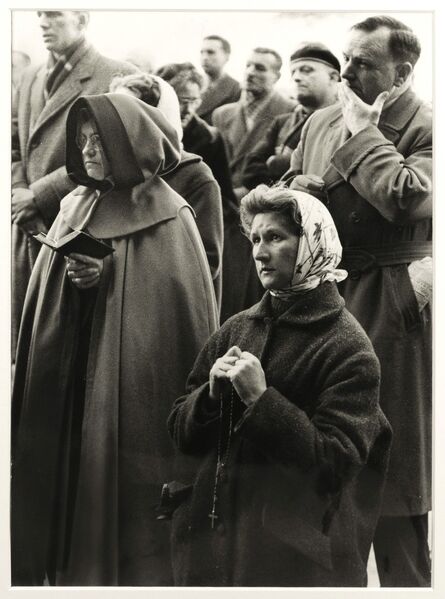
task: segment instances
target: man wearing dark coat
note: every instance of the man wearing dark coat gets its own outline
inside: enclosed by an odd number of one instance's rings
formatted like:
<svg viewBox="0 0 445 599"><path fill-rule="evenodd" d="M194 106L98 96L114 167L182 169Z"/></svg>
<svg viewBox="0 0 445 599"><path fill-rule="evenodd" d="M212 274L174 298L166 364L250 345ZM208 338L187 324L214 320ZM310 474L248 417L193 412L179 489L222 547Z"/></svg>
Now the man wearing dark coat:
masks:
<svg viewBox="0 0 445 599"><path fill-rule="evenodd" d="M131 65L101 56L87 41L85 37L89 16L87 11L45 11L37 12L44 42L49 54L47 64L32 67L25 72L17 96L17 114L13 115L14 121L12 144L12 223L13 286L12 315L13 358L27 284L40 246L32 237L33 233L48 230L59 211L60 200L73 189L73 183L68 179L65 166L65 124L67 112L74 101L81 95L102 93L107 91L113 75L118 72L127 73L136 71Z"/></svg>
<svg viewBox="0 0 445 599"><path fill-rule="evenodd" d="M432 134L431 109L415 95L411 87L412 70L421 52L417 36L406 26L390 16L371 17L352 27L344 52L345 60L339 92L340 104L316 112L306 123L299 146L292 156L292 188L318 195L324 199L335 221L344 250L342 264L349 272L349 278L339 286L348 309L355 315L370 337L381 363L382 375L380 403L394 431L392 450L382 512L374 540L374 548L381 586L431 586L431 571L428 543L428 512L431 508L432 351L430 298L431 294L432 180Z"/></svg>
<svg viewBox="0 0 445 599"><path fill-rule="evenodd" d="M229 75L224 72L224 68L230 57L231 51L231 46L227 40L217 35L211 35L204 38L201 50L201 65L208 78L208 82L206 90L202 93L202 102L196 113L210 125L212 121L212 114L215 109L222 105L238 101L241 91L239 82Z"/></svg>
<svg viewBox="0 0 445 599"><path fill-rule="evenodd" d="M340 64L337 58L323 44L311 42L302 44L290 57L290 71L295 84L296 98L299 103L292 112L276 117L263 137L247 155L242 176L242 184L249 190L262 183L270 184L278 180L289 168L292 151L297 147L304 124L314 111L330 105L336 101L337 95L336 85L339 79Z"/></svg>

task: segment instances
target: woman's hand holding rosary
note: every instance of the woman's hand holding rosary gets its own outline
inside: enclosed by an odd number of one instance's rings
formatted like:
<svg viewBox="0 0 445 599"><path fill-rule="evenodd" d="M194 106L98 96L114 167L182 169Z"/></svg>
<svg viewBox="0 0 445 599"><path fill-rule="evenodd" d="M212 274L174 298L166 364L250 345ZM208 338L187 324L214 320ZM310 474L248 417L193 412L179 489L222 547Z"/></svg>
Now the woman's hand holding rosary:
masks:
<svg viewBox="0 0 445 599"><path fill-rule="evenodd" d="M260 362L254 355L248 352L242 352L239 347L233 346L221 357L214 364L210 372L210 398L217 401L219 397L221 381L228 380L232 383L234 388L242 401L248 406L257 401L267 388L265 374Z"/></svg>

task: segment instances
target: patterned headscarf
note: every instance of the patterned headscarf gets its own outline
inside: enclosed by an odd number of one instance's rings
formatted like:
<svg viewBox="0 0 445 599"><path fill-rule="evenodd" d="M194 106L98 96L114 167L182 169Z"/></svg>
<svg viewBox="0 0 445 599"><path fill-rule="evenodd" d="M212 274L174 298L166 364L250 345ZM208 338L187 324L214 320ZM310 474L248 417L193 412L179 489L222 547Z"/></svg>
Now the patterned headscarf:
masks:
<svg viewBox="0 0 445 599"><path fill-rule="evenodd" d="M291 284L288 288L270 290L271 295L284 299L288 299L314 288L326 281L340 282L347 277L348 271L336 268L342 258L342 248L335 225L327 208L316 198L304 192L288 190L294 197L301 215L302 235L299 239L299 243L293 277Z"/></svg>

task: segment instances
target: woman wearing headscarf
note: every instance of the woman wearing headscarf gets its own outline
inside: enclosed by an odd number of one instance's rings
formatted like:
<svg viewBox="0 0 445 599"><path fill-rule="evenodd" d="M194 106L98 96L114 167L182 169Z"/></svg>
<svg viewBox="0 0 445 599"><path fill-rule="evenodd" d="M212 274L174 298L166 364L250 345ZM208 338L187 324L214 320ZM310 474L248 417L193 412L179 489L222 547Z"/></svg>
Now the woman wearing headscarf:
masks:
<svg viewBox="0 0 445 599"><path fill-rule="evenodd" d="M193 455L199 462L192 485L178 477L171 489L180 488L183 500L173 513L172 535L175 584L195 586L366 586L366 566L379 509L391 435L391 431L378 403L379 365L368 337L346 308L335 284L348 274L336 268L341 258L341 247L333 221L324 205L309 194L261 185L241 200L241 223L251 241L258 274L266 293L257 305L230 318L210 339L196 361L187 383L187 394L177 399L169 419L169 432L182 453Z"/></svg>
<svg viewBox="0 0 445 599"><path fill-rule="evenodd" d="M46 577L52 585L171 585L171 568L166 527L158 526L155 510L161 485L172 468L174 450L165 423L174 399L180 394L195 357L217 325L216 303L206 255L189 205L160 178L177 166L181 157L177 133L158 110L123 94L108 94L81 98L74 103L67 118L67 171L78 187L62 200L60 212L48 235L56 241L71 231L82 230L115 250L102 260L74 252L66 257L46 247L41 248L27 293L17 355L12 408L12 478L11 495L12 580L14 585L40 585Z"/></svg>
<svg viewBox="0 0 445 599"><path fill-rule="evenodd" d="M223 208L220 189L217 181L209 168L198 155L185 151L181 147L181 159L176 168L163 175L164 180L191 205L196 215L196 223L202 239L211 271L218 307L221 303L222 285L223 223ZM175 92L171 85L158 76L145 73L136 73L129 76L116 75L110 83L110 92L125 93L136 97L149 105L157 107L174 127L178 134L180 141L183 136L179 103Z"/></svg>

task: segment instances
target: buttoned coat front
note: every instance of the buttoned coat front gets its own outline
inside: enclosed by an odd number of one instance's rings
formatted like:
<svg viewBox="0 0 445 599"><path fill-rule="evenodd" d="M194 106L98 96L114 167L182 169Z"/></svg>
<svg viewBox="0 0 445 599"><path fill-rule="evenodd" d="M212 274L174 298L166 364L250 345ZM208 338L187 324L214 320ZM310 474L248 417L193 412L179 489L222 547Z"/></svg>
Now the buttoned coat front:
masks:
<svg viewBox="0 0 445 599"><path fill-rule="evenodd" d="M314 174L322 177L326 184L325 201L334 219L344 250L354 247L369 248L371 255L374 248L397 247L410 253L412 244L432 240L432 137L431 108L416 97L412 90L407 90L382 113L378 126L370 126L351 137L346 129L339 104L313 113L304 128L301 141L292 157L291 167L293 174ZM348 278L338 286L348 308L357 318L371 339L382 366L381 405L393 428L394 434L385 498L381 513L394 516L426 513L431 507L432 351L431 328L431 306L427 305L420 313L408 272L408 259L399 256L392 265L379 266L372 262L357 270L351 267Z"/></svg>

